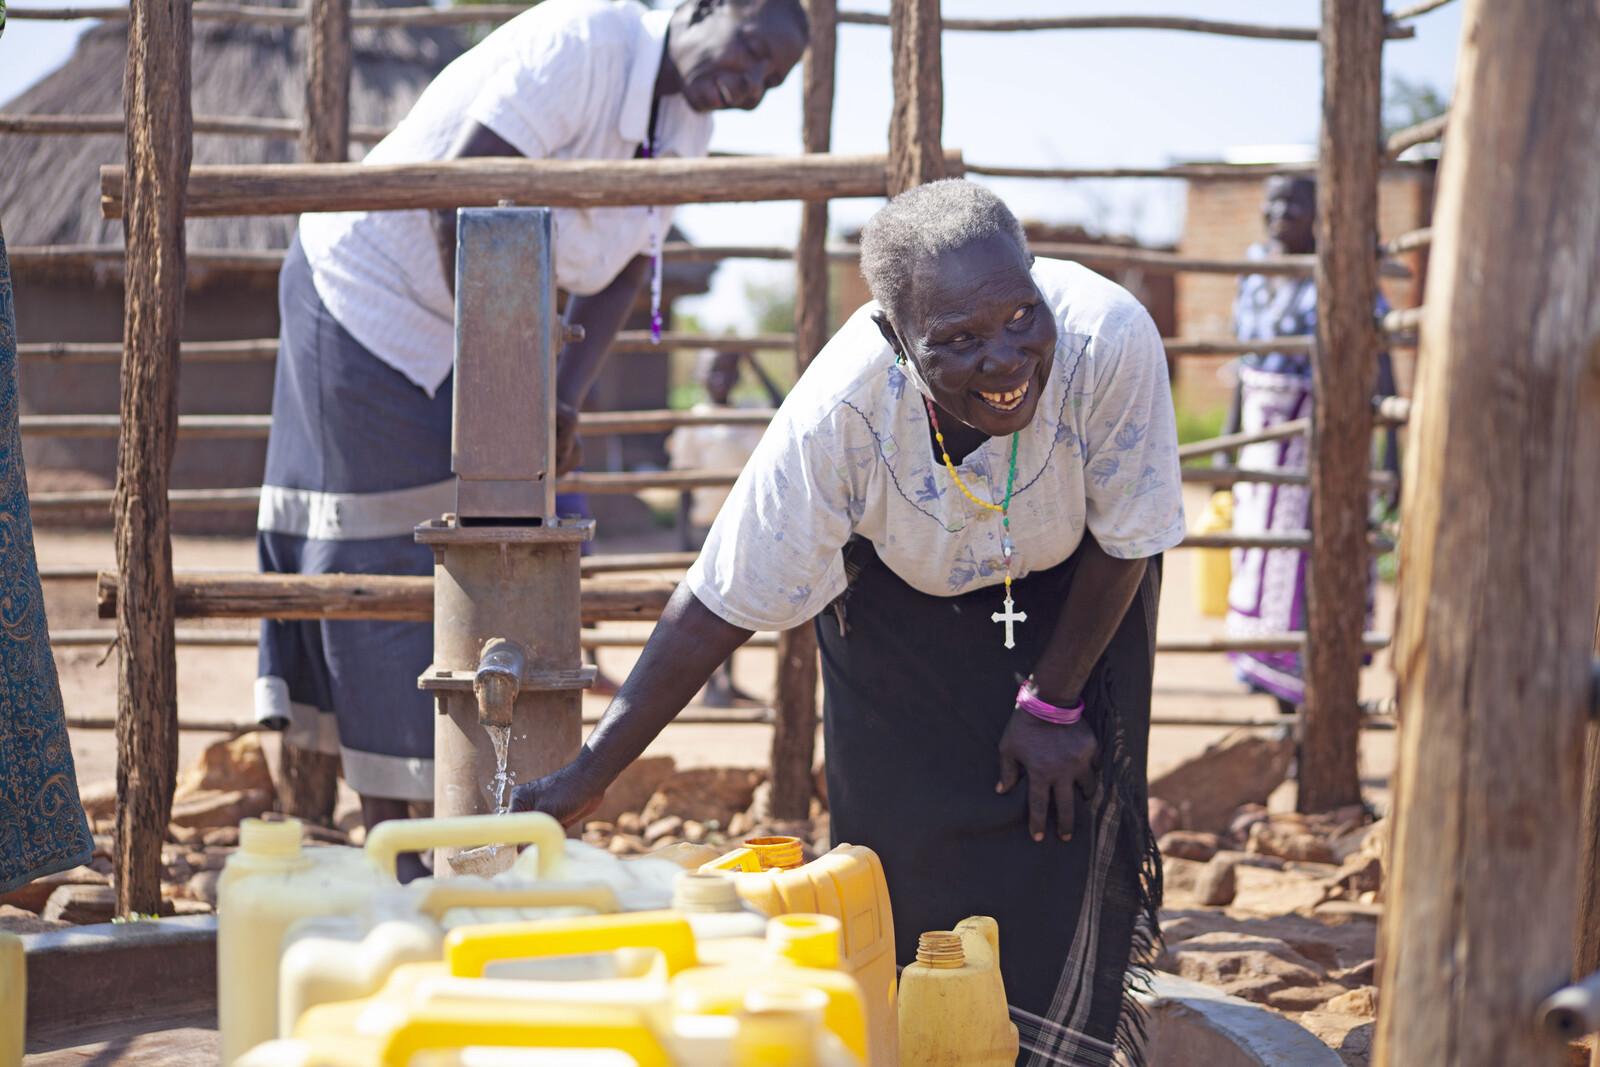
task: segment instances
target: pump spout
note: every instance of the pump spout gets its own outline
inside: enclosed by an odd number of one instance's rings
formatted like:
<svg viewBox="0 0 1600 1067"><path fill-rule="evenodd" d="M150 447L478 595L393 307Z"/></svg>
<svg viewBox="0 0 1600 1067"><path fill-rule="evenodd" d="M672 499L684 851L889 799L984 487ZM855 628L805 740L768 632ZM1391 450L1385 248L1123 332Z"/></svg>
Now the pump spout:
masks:
<svg viewBox="0 0 1600 1067"><path fill-rule="evenodd" d="M478 705L479 721L482 725L508 727L512 724L513 707L519 692L527 658L524 650L516 642L497 637L486 641L474 676L473 689Z"/></svg>

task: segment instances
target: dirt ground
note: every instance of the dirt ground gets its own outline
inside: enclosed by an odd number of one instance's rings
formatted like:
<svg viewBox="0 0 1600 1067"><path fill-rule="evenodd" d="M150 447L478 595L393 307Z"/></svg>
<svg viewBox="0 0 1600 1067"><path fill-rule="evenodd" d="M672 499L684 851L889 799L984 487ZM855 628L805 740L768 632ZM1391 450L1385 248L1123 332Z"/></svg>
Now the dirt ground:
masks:
<svg viewBox="0 0 1600 1067"><path fill-rule="evenodd" d="M1268 718L1276 712L1273 700L1245 693L1220 654L1164 654L1157 660L1153 712L1157 718ZM179 647L178 656L179 721L250 722L256 650L252 649ZM772 729L763 725L672 725L646 753L672 755L680 768L712 765L759 766L767 764ZM116 710L116 662L103 647L57 648L56 653L68 718L113 718ZM1199 615L1193 598L1192 552L1176 551L1167 556L1159 625L1161 637L1222 633L1222 620ZM114 556L109 531L36 531L40 566L78 565L113 566ZM178 538L174 544L175 567L254 571L254 542L240 538ZM51 630L114 626L95 618L93 582L51 580L44 587ZM1193 755L1226 733L1225 727L1164 725L1152 729L1151 770ZM112 730L75 728L70 732L81 784L115 777L115 742ZM1394 756L1393 733L1369 731L1362 736L1361 771L1370 803L1385 811ZM776 660L771 649L748 649L735 655L735 677L742 689L766 701L771 699ZM1362 698L1391 696L1394 686L1387 653L1380 653L1362 674ZM601 530L600 553L674 549L671 531L661 531L658 544L632 537L626 542L606 541ZM624 679L637 657L637 650L605 649L598 654L602 670L614 680ZM186 765L221 734L185 731L180 740L180 766ZM1393 589L1385 585L1379 590L1376 630L1392 631ZM193 620L180 625L228 630L249 629L245 620ZM605 710L605 698L585 696L585 713L590 718ZM1204 491L1191 488L1186 498L1191 518L1204 502ZM660 578L678 578L682 573L660 572ZM624 628L642 624L606 624Z"/></svg>

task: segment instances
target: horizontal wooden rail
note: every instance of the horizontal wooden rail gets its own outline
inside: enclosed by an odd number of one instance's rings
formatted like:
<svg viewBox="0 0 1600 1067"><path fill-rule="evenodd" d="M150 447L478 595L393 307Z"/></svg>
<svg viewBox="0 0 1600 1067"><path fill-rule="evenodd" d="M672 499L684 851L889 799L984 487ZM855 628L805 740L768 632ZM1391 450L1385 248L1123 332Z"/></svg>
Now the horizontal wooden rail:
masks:
<svg viewBox="0 0 1600 1067"><path fill-rule="evenodd" d="M837 198L885 196L887 189L887 156L813 154L787 157L729 157L689 159L576 160L478 158L419 163L372 165L346 163L312 164L196 166L190 170L185 209L189 217L243 216L368 210L447 209L463 206L493 206L503 200L554 207L589 207L788 200L823 201ZM124 169L120 164L101 167L102 216L122 217ZM962 174L959 151L947 153L947 171Z"/></svg>
<svg viewBox="0 0 1600 1067"><path fill-rule="evenodd" d="M663 552L659 553L618 553L583 557L580 562L581 576L588 577L598 574L664 570L683 570L693 563L698 554L694 552ZM42 565L37 569L41 580L71 581L96 580L101 572L115 567L89 564ZM228 574L237 572L216 568L179 568L174 568L175 575L186 576L213 574Z"/></svg>
<svg viewBox="0 0 1600 1067"><path fill-rule="evenodd" d="M1121 15L991 19L945 18L941 21L942 30L962 32L1025 32L1047 30L1131 29L1176 31L1250 38L1316 42L1319 31L1315 28L1288 27L1182 17ZM847 24L889 26L888 15L857 11L838 11L837 22ZM1389 39L1414 37L1415 28L1390 24L1385 34Z"/></svg>
<svg viewBox="0 0 1600 1067"><path fill-rule="evenodd" d="M174 580L177 618L365 619L400 621L431 621L433 616L433 577L336 574L315 575L240 573L176 576ZM581 585L582 622L651 621L659 617L677 583L664 581L587 579ZM118 583L116 572L105 571L97 577L97 611L101 619L115 617Z"/></svg>
<svg viewBox="0 0 1600 1067"><path fill-rule="evenodd" d="M125 131L124 117L116 114L85 115L20 114L0 114L0 134L35 135L122 135ZM297 119L249 116L196 115L193 120L193 132L198 135L261 136L273 139L296 140L302 135L303 123ZM377 143L390 133L389 128L353 125L349 129L349 140L360 143Z"/></svg>
<svg viewBox="0 0 1600 1067"><path fill-rule="evenodd" d="M259 506L260 487L240 487L236 488L185 489L170 490L168 496L169 509L176 511L256 511ZM32 493L29 499L31 510L36 513L57 513L65 511L109 511L113 498L113 490L64 490Z"/></svg>
<svg viewBox="0 0 1600 1067"><path fill-rule="evenodd" d="M765 426L775 413L773 409L726 408L718 411L688 411L656 410L580 413L579 432L591 436L666 432L681 427L729 425L744 426ZM20 432L25 436L72 437L117 437L121 418L116 415L76 414L72 415L24 415L19 417ZM271 415L179 415L177 433L180 438L256 438L268 436L272 421Z"/></svg>
<svg viewBox="0 0 1600 1067"><path fill-rule="evenodd" d="M1442 114L1396 132L1388 137L1384 144L1384 153L1387 158L1395 158L1411 147L1440 139L1448 126L1448 111Z"/></svg>
<svg viewBox="0 0 1600 1067"><path fill-rule="evenodd" d="M1317 162L1312 160L1304 162L1241 164L1215 163L1186 163L1150 168L1129 167L1063 168L1018 167L984 163L964 163L967 173L989 176L1047 180L1154 179L1197 181L1219 181L1278 176L1311 175L1317 172ZM1418 162L1387 160L1381 168L1387 171L1408 171L1418 169L1424 165Z"/></svg>
<svg viewBox="0 0 1600 1067"><path fill-rule="evenodd" d="M505 22L529 8L522 5L459 5L442 9L429 6L354 9L349 13L352 27L447 26ZM306 9L196 3L192 5L194 20L293 28L304 26L308 18ZM8 14L11 19L65 21L84 19L126 21L130 12L126 5L97 5L76 7L11 7Z"/></svg>
<svg viewBox="0 0 1600 1067"><path fill-rule="evenodd" d="M1185 466L1180 468L1182 481L1186 483L1210 484L1219 487L1245 483L1292 485L1309 485L1309 477L1306 472L1286 469L1252 469L1233 466L1221 467ZM1398 475L1385 471L1375 471L1371 474L1370 486L1375 491L1389 491L1399 487Z"/></svg>
<svg viewBox="0 0 1600 1067"><path fill-rule="evenodd" d="M1421 0L1423 1L1388 13L1387 18L1392 22L1399 22L1411 19L1430 12L1444 6L1454 0Z"/></svg>
<svg viewBox="0 0 1600 1067"><path fill-rule="evenodd" d="M8 257L13 273L54 267L111 268L120 274L124 263L123 245L48 245L44 246L17 246L8 248ZM284 259L284 250L261 250L192 248L186 253L189 269L279 271Z"/></svg>
<svg viewBox="0 0 1600 1067"><path fill-rule="evenodd" d="M1395 309L1388 312L1383 316L1382 325L1385 331L1391 333L1399 333L1417 329L1424 318L1425 311L1424 307L1418 307Z"/></svg>
<svg viewBox="0 0 1600 1067"><path fill-rule="evenodd" d="M793 350L794 334L734 335L664 332L660 344L653 343L648 331L620 331L611 350L617 352L668 352L682 348L710 348L728 351ZM1173 358L1223 355L1235 355L1265 351L1286 352L1310 352L1313 343L1310 335L1241 342L1233 339L1163 338L1166 354ZM32 342L17 345L18 359L30 362L120 362L123 346L117 342ZM179 349L184 360L223 362L276 359L278 339L262 339L215 342L184 342Z"/></svg>
<svg viewBox="0 0 1600 1067"><path fill-rule="evenodd" d="M1433 239L1433 231L1431 226L1411 231L1400 235L1383 245L1383 252L1388 255L1397 255L1419 249L1430 247Z"/></svg>
<svg viewBox="0 0 1600 1067"><path fill-rule="evenodd" d="M1179 446L1178 452L1180 461L1213 455L1219 452L1234 450L1250 444L1262 443L1307 434L1310 429L1310 418L1302 418L1286 421L1259 431L1228 434Z"/></svg>

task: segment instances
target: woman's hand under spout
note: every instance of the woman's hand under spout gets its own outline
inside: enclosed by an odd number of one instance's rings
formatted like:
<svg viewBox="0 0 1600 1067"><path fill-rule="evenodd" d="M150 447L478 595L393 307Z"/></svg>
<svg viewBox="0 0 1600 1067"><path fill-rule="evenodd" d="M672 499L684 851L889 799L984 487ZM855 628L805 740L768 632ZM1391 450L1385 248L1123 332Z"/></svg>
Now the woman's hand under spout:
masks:
<svg viewBox="0 0 1600 1067"><path fill-rule="evenodd" d="M631 764L690 701L725 659L751 636L752 631L735 626L706 608L685 585L679 584L626 681L572 763L549 775L513 789L512 811L541 810L568 826L581 821L597 809L607 787Z"/></svg>

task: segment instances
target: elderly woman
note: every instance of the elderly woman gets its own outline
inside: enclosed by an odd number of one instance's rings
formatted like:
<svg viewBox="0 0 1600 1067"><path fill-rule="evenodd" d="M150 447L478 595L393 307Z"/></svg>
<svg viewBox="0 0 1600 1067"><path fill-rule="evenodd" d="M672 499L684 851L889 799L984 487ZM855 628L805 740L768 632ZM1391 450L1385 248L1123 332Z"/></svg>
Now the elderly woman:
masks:
<svg viewBox="0 0 1600 1067"><path fill-rule="evenodd" d="M412 537L415 524L454 508L451 450L455 213L417 210L304 215L280 276L281 339L258 531L261 570L294 573L432 574L432 552ZM514 18L445 68L365 163L393 163L490 156L593 160L706 155L715 110L754 107L796 64L810 37L801 0L688 0L671 9L650 10L631 0L548 0ZM432 627L426 623L267 621L263 626L256 702L258 719L288 731L288 744L340 753L344 776L361 797L368 827L433 798L434 707L414 682L432 658ZM556 209L555 283L572 295L565 316L587 334L561 352L557 378L562 473L573 465L574 416L647 273L650 246L667 231L668 208ZM421 873L408 857L403 873Z"/></svg>
<svg viewBox="0 0 1600 1067"><path fill-rule="evenodd" d="M824 678L828 783L834 839L869 846L880 855L889 881L900 962L912 961L919 934L979 913L998 919L1005 987L1040 1062L1110 1063L1115 1045L1133 1031L1122 1023L1125 982L1135 944L1147 945L1159 896L1159 868L1145 817L1145 760L1161 553L1184 536L1175 427L1161 340L1148 314L1126 291L1078 265L1030 258L1019 222L994 194L959 179L922 186L893 199L862 232L862 269L877 301L858 311L820 354L778 412L627 681L573 764L517 790L516 803L574 822L680 710L717 665L755 630L782 630L817 618Z"/></svg>

